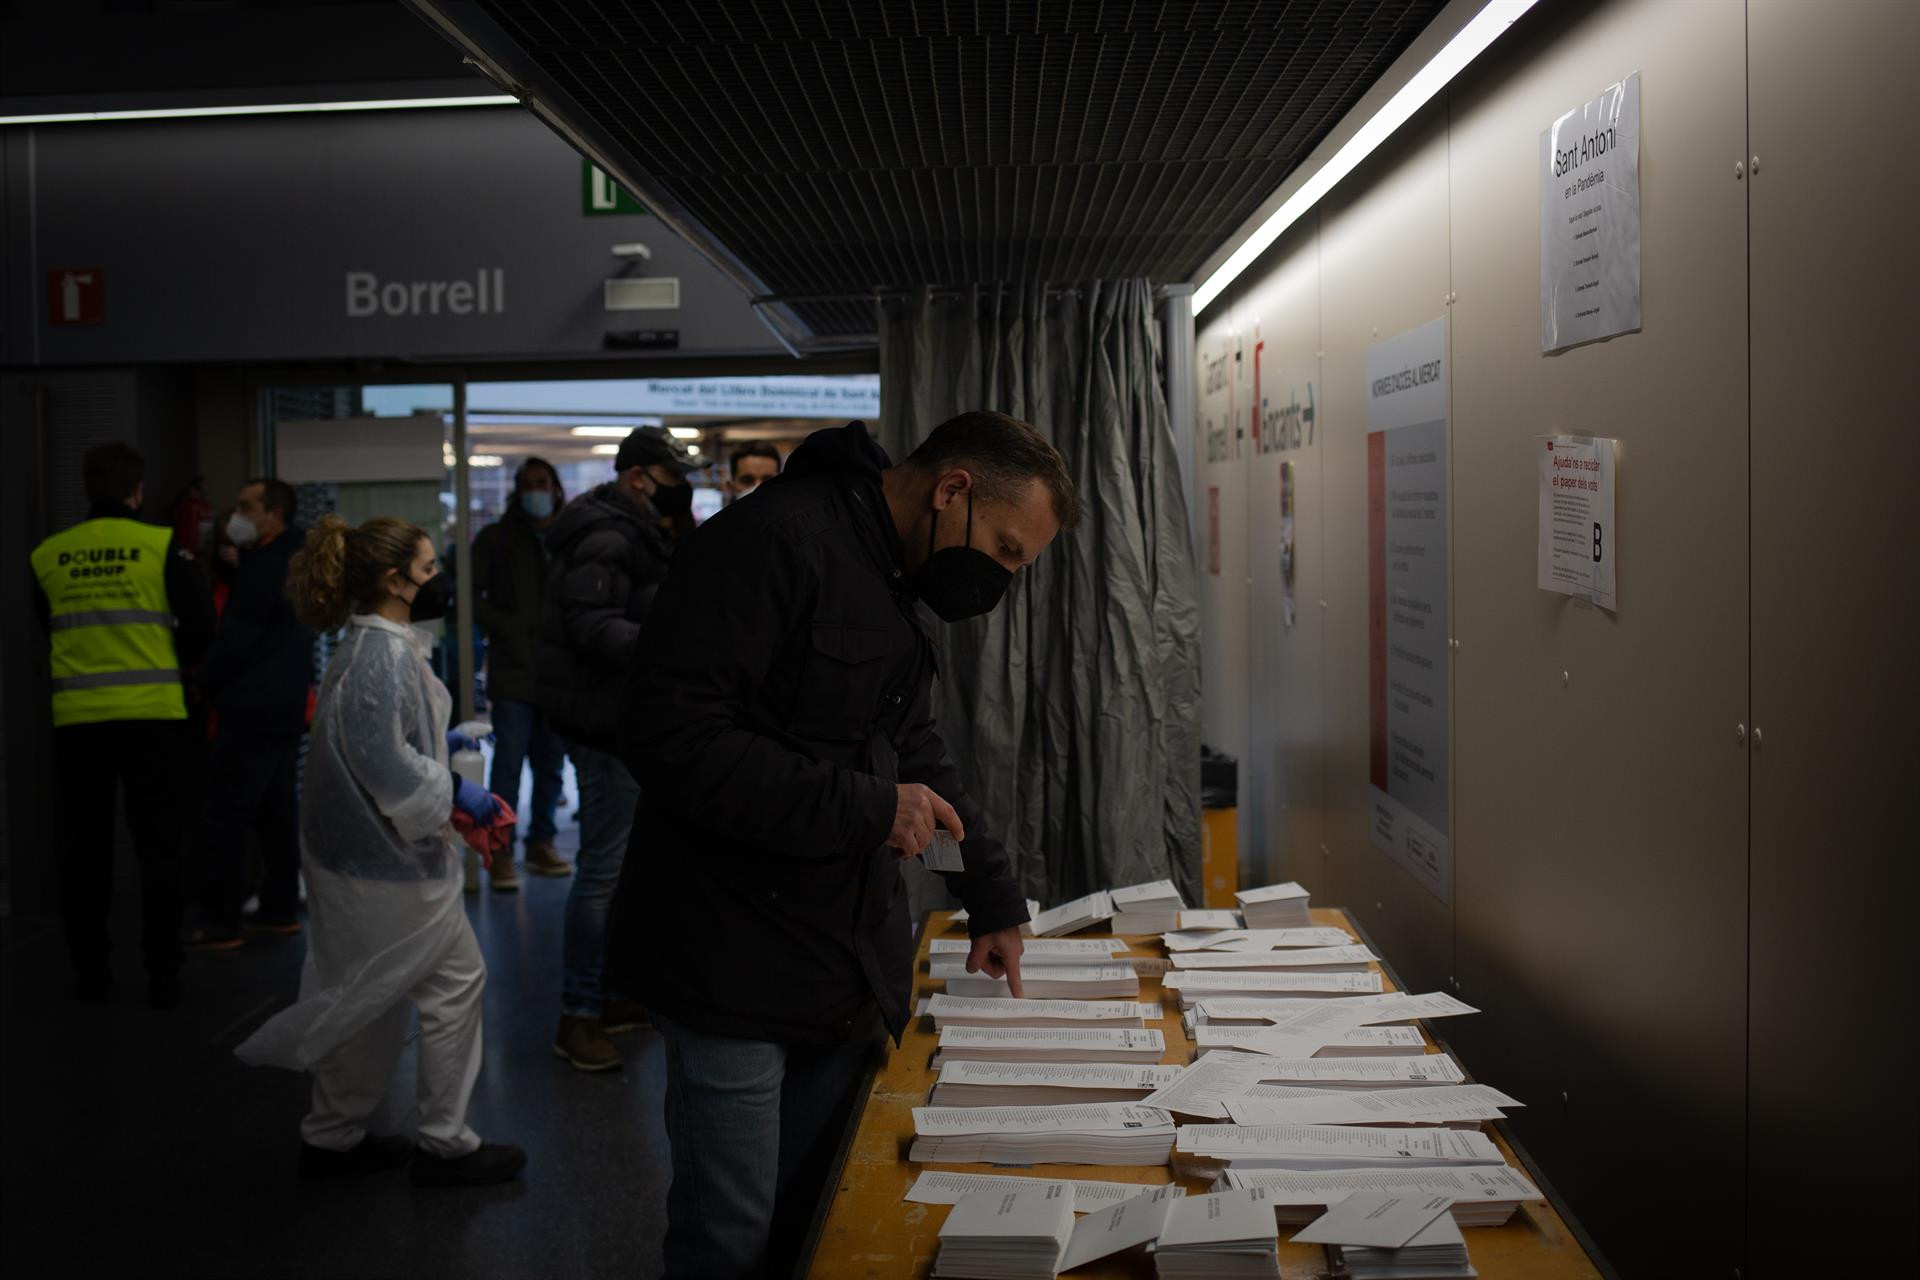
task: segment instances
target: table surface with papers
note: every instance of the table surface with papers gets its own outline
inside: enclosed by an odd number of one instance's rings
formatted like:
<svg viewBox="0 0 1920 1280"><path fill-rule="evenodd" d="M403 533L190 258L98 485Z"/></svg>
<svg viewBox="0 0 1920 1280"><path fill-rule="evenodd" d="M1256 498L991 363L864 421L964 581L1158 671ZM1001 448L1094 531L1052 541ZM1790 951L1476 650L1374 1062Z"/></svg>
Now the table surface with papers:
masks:
<svg viewBox="0 0 1920 1280"><path fill-rule="evenodd" d="M936 1074L928 1065L938 1041L930 1017L915 1017L877 1072L858 1114L832 1199L819 1230L809 1274L816 1277L929 1277L949 1206L908 1203L902 1198L923 1168L985 1173L1004 1172L1154 1185L1175 1180L1167 1167L1107 1167L1083 1165L1036 1165L1015 1170L987 1164L917 1165L906 1159L914 1134L913 1107L925 1106ZM1526 1204L1501 1228L1464 1228L1472 1263L1484 1280L1597 1280L1601 1275L1559 1213L1548 1203ZM1165 1034L1167 1063L1187 1064L1193 1051L1180 1019L1177 992L1163 991L1159 977L1142 974L1139 1001L1163 1001L1168 1016L1151 1025ZM927 975L930 938L965 938L965 927L940 910L930 916L916 955L914 1003L945 988ZM1324 1255L1320 1246L1289 1243L1292 1228L1283 1228L1280 1250L1285 1278L1324 1276ZM1152 1260L1135 1249L1071 1272L1074 1277L1152 1277ZM1132 957L1167 955L1159 937L1129 939ZM1313 924L1351 929L1344 911L1314 907ZM1488 1129L1510 1164L1521 1166L1503 1135ZM1209 1189L1199 1178L1181 1178L1190 1195ZM1111 936L1091 928L1075 937ZM1396 990L1390 975L1382 973L1387 991Z"/></svg>

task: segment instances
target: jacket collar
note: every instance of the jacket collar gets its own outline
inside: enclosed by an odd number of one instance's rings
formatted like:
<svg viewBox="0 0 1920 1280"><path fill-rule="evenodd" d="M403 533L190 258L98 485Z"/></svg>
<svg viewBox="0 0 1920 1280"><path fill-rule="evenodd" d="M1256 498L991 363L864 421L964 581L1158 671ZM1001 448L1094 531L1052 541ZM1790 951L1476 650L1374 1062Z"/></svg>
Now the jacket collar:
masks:
<svg viewBox="0 0 1920 1280"><path fill-rule="evenodd" d="M417 625L397 623L378 614L366 613L356 613L350 619L351 625L388 634L405 641L424 660L430 655L432 647L432 637L425 629Z"/></svg>

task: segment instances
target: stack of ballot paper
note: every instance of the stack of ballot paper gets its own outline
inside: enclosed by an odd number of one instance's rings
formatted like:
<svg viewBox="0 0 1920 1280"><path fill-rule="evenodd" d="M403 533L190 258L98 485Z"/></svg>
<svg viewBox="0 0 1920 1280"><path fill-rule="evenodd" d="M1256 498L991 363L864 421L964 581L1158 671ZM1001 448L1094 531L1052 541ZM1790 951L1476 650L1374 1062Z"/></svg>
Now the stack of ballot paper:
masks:
<svg viewBox="0 0 1920 1280"><path fill-rule="evenodd" d="M1053 1064L964 1061L943 1062L929 1098L931 1106L1026 1106L1137 1101L1175 1079L1184 1068L1175 1066L1080 1063Z"/></svg>
<svg viewBox="0 0 1920 1280"><path fill-rule="evenodd" d="M1184 1189L1176 1184L1148 1184L1069 1178L1044 1178L1036 1175L984 1174L951 1171L927 1170L920 1173L903 1197L908 1202L930 1204L957 1204L964 1196L982 1191L1004 1193L1031 1190L1038 1184L1054 1183L1071 1189L1074 1213L1089 1213L1112 1207L1145 1194L1158 1193L1161 1198L1185 1195Z"/></svg>
<svg viewBox="0 0 1920 1280"><path fill-rule="evenodd" d="M1464 1084L1466 1073L1450 1055L1444 1053L1424 1054L1333 1056L1286 1059L1264 1055L1249 1055L1262 1063L1259 1079L1332 1090L1365 1090L1398 1089Z"/></svg>
<svg viewBox="0 0 1920 1280"><path fill-rule="evenodd" d="M1031 1164L1036 1163L1072 1163L1115 1166L1167 1164L1172 1151L1176 1128L1170 1114L1138 1103L1089 1105L963 1108L923 1107L913 1109L916 1137L908 1156L914 1162Z"/></svg>
<svg viewBox="0 0 1920 1280"><path fill-rule="evenodd" d="M1176 926L1179 931L1198 932L1230 931L1244 929L1244 919L1238 911L1230 909L1190 909L1179 911Z"/></svg>
<svg viewBox="0 0 1920 1280"><path fill-rule="evenodd" d="M1036 915L1031 922L1033 932L1036 937L1057 937L1073 933L1111 918L1114 912L1110 894L1103 890L1051 908Z"/></svg>
<svg viewBox="0 0 1920 1280"><path fill-rule="evenodd" d="M1073 1193L1061 1183L1042 1183L1033 1188L1010 1192L978 1192L965 1196L956 1205L939 1231L939 1246L933 1276L1051 1280L1073 1231Z"/></svg>
<svg viewBox="0 0 1920 1280"><path fill-rule="evenodd" d="M1034 966L1073 965L1090 965L1114 962L1115 955L1128 951L1126 940L1115 938L1070 939L1064 938L1034 938L1025 941L1021 962L1023 971ZM929 942L930 962L965 958L971 953L972 943L970 939L933 938Z"/></svg>
<svg viewBox="0 0 1920 1280"><path fill-rule="evenodd" d="M937 1031L953 1026L1042 1027L1103 1025L1109 1027L1143 1027L1147 1021L1158 1020L1164 1013L1158 1004L1127 1001L1088 1001L1065 999L954 996L942 993L929 998L926 1011L934 1018Z"/></svg>
<svg viewBox="0 0 1920 1280"><path fill-rule="evenodd" d="M1174 1202L1153 1251L1157 1275L1165 1280L1209 1280L1232 1277L1280 1277L1278 1242L1274 1207L1259 1188L1250 1188L1186 1197Z"/></svg>
<svg viewBox="0 0 1920 1280"><path fill-rule="evenodd" d="M1192 950L1173 953L1170 965L1176 969L1205 969L1247 971L1292 970L1301 969L1322 972L1365 972L1371 962L1378 960L1378 956L1362 944L1275 950Z"/></svg>
<svg viewBox="0 0 1920 1280"><path fill-rule="evenodd" d="M1263 1189L1274 1203L1279 1224L1296 1226L1318 1217L1321 1209L1359 1191L1424 1192L1452 1197L1451 1215L1462 1226L1504 1226L1521 1204L1545 1199L1528 1178L1509 1165L1408 1168L1371 1168L1305 1171L1228 1169L1223 1178L1228 1186Z"/></svg>
<svg viewBox="0 0 1920 1280"><path fill-rule="evenodd" d="M1404 1056L1426 1053L1426 1042L1418 1028L1406 1026L1348 1028L1325 1033L1331 1040L1313 1053L1314 1057ZM1188 1029L1198 1057L1218 1050L1241 1051L1250 1039L1264 1031L1264 1025L1201 1021Z"/></svg>
<svg viewBox="0 0 1920 1280"><path fill-rule="evenodd" d="M1176 929L1184 904L1177 889L1169 879L1111 890L1111 904L1116 912L1110 925L1114 933L1126 935L1159 934Z"/></svg>
<svg viewBox="0 0 1920 1280"><path fill-rule="evenodd" d="M1449 1209L1450 1197L1440 1193L1356 1192L1331 1207L1328 1212L1293 1237L1295 1243L1318 1243L1326 1246L1335 1271L1359 1280L1447 1280L1478 1275L1469 1263L1464 1239Z"/></svg>
<svg viewBox="0 0 1920 1280"><path fill-rule="evenodd" d="M1291 1095L1275 1099L1261 1096L1265 1086L1255 1086L1245 1094L1225 1097L1222 1103L1236 1126L1257 1126L1296 1124L1407 1124L1438 1125L1463 1120L1501 1119L1502 1109L1524 1105L1501 1092L1483 1084L1458 1084L1442 1086L1343 1091L1315 1087L1314 1097ZM1189 1071L1228 1055L1210 1054ZM1186 1083L1189 1073L1183 1073L1176 1083Z"/></svg>
<svg viewBox="0 0 1920 1280"><path fill-rule="evenodd" d="M1399 1128L1328 1125L1281 1125L1250 1127L1237 1125L1203 1124L1178 1127L1176 1149L1184 1154L1223 1162L1232 1169L1324 1169L1440 1167L1471 1165L1504 1165L1504 1157L1485 1134L1442 1128Z"/></svg>
<svg viewBox="0 0 1920 1280"><path fill-rule="evenodd" d="M1158 1029L1103 1027L1049 1028L985 1025L981 1026L951 1026L941 1031L932 1065L941 1070L947 1062L966 1061L1046 1063L1157 1064L1166 1051L1164 1036Z"/></svg>
<svg viewBox="0 0 1920 1280"><path fill-rule="evenodd" d="M1182 930L1162 935L1170 952L1219 950L1232 951L1264 951L1282 948L1338 946L1351 944L1355 939L1342 928L1316 926L1312 927L1275 929ZM1183 919L1196 913L1183 913Z"/></svg>
<svg viewBox="0 0 1920 1280"><path fill-rule="evenodd" d="M1295 882L1289 882L1237 892L1236 898L1248 929L1276 929L1309 927L1311 923L1308 891Z"/></svg>
<svg viewBox="0 0 1920 1280"><path fill-rule="evenodd" d="M1174 969L1162 978L1163 986L1179 991L1183 1009L1203 999L1267 995L1299 997L1306 996L1338 997L1381 993L1385 987L1378 972L1246 971L1197 969Z"/></svg>
<svg viewBox="0 0 1920 1280"><path fill-rule="evenodd" d="M1034 932L1032 920L1040 914L1040 907L1037 900L1027 899L1025 903L1029 916L1029 922L1021 927L1023 933L1030 935ZM953 923L965 924L969 918L968 912L963 908L950 913L949 920Z"/></svg>
<svg viewBox="0 0 1920 1280"><path fill-rule="evenodd" d="M1128 964L1088 965L1049 965L1022 968L1022 986L1026 998L1110 999L1140 994L1139 974ZM930 977L945 982L948 994L963 997L1009 998L1012 993L1008 979L980 973L967 974L964 960L957 958L934 959L930 965Z"/></svg>

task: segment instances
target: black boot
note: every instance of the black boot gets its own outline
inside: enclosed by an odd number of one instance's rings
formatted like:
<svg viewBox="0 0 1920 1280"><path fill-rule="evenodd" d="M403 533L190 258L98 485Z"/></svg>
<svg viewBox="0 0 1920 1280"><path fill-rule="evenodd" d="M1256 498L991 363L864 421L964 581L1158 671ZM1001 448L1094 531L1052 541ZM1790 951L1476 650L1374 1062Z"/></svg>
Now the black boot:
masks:
<svg viewBox="0 0 1920 1280"><path fill-rule="evenodd" d="M440 1157L421 1149L415 1150L410 1178L415 1186L481 1185L508 1181L519 1175L527 1160L522 1148L507 1144L484 1143L474 1151L461 1157Z"/></svg>
<svg viewBox="0 0 1920 1280"><path fill-rule="evenodd" d="M353 1176L386 1171L403 1167L413 1158L413 1144L407 1137L400 1135L380 1135L367 1133L356 1146L343 1152L302 1143L299 1170L300 1177L309 1180Z"/></svg>

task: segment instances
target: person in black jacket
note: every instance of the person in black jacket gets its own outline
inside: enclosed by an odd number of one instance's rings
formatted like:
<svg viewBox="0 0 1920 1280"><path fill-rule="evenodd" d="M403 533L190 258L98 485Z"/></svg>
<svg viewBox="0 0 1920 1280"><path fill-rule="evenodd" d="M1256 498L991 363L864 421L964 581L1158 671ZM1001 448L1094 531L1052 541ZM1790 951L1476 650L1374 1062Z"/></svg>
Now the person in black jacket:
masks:
<svg viewBox="0 0 1920 1280"><path fill-rule="evenodd" d="M617 694L632 663L635 643L666 572L676 536L691 529L691 463L661 430L642 428L628 434L615 459L616 478L567 504L546 535L554 563L549 573L536 658L539 702L567 743L580 790L580 846L564 926L562 1002L553 1052L583 1071L617 1069L623 1060L608 1036L636 1028L645 1016L635 1001L610 996L603 987L607 915L621 872L639 796L638 784L616 755Z"/></svg>
<svg viewBox="0 0 1920 1280"><path fill-rule="evenodd" d="M814 433L789 458L784 473L712 518L680 550L643 633L621 706L622 756L644 786L645 838L636 829L610 931L609 978L644 1000L667 1045L666 1113L674 1168L665 1253L668 1276L769 1275L790 1265L807 1217L804 1191L821 1185L878 1019L897 1040L907 1020L913 938L897 861L921 854L940 825L958 840L964 869L947 877L970 913L969 970L1005 977L1019 995L1020 925L1029 918L1007 854L965 793L930 710L934 664L926 608L951 621L991 610L1017 571L1078 520L1078 499L1059 454L1032 427L1002 414L974 412L939 425L903 465L893 466L860 423Z"/></svg>
<svg viewBox="0 0 1920 1280"><path fill-rule="evenodd" d="M239 553L227 601L211 646L193 674L217 718L209 769L201 883L200 927L188 941L196 950L227 950L241 946L247 832L257 834L264 868L257 913L244 922L248 929L283 935L299 933L297 773L313 674L313 633L296 619L285 589L289 562L305 538L293 525L298 499L289 484L264 476L242 486L226 531Z"/></svg>
<svg viewBox="0 0 1920 1280"><path fill-rule="evenodd" d="M565 498L556 470L542 458L530 457L518 467L510 506L500 520L479 532L472 549L474 616L487 638L487 688L496 740L489 788L517 806L523 765L532 762L532 806L523 829L526 868L531 875L560 876L572 875L573 867L554 850L555 812L561 793L566 748L538 703L534 658L550 555L547 538ZM488 876L495 891L518 888L511 849L496 854Z"/></svg>

